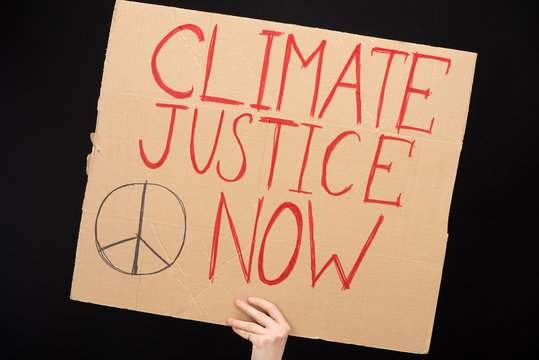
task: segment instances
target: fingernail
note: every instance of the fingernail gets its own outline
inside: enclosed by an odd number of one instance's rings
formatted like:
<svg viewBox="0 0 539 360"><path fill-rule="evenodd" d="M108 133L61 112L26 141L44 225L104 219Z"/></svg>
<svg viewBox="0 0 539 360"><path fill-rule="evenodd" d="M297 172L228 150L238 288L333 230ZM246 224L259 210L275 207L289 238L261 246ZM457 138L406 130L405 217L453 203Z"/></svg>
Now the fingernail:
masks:
<svg viewBox="0 0 539 360"><path fill-rule="evenodd" d="M244 302L239 299L235 299L237 300L235 301L237 305L242 305L243 303Z"/></svg>

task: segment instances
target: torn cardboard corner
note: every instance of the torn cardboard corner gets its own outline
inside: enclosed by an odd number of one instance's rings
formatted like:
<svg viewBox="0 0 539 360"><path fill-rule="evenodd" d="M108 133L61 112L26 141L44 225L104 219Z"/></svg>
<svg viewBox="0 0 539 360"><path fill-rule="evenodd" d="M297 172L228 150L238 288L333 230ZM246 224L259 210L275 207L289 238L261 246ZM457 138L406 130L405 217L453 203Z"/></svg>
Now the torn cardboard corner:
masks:
<svg viewBox="0 0 539 360"><path fill-rule="evenodd" d="M89 175L90 173L91 161L93 156L98 155L101 151L101 147L96 143L97 141L94 131L90 134L90 139L92 143L92 149L91 153L87 155L86 162L86 174Z"/></svg>
<svg viewBox="0 0 539 360"><path fill-rule="evenodd" d="M472 53L298 26L118 0L114 10L99 102L99 127L91 138L94 145L88 165L88 180L79 235L71 299L224 325L228 316L244 317L234 305L234 299L257 295L277 304L291 326L293 335L416 353L427 353L430 342L446 246L448 213L466 121L476 56Z"/></svg>

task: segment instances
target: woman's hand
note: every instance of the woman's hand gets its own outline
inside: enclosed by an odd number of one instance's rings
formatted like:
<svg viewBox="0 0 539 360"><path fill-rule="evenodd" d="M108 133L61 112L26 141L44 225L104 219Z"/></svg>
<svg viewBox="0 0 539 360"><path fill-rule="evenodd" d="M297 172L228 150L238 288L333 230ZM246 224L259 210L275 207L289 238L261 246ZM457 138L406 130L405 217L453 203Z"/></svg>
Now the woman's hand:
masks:
<svg viewBox="0 0 539 360"><path fill-rule="evenodd" d="M268 301L257 297L248 297L248 303L238 299L234 302L240 309L256 321L254 322L244 321L232 318L228 318L228 323L237 334L253 343L251 360L279 360L282 358L290 327L277 307ZM256 305L267 313L262 312L249 304Z"/></svg>

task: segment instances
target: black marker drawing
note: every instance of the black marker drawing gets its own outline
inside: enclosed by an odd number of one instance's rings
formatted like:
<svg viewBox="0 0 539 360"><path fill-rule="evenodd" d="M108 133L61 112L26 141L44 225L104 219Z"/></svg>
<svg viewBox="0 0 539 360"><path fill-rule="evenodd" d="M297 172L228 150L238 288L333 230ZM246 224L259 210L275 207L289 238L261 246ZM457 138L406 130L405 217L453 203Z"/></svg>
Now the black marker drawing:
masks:
<svg viewBox="0 0 539 360"><path fill-rule="evenodd" d="M166 187L155 183L148 183L147 181L143 183L131 183L120 186L111 191L104 199L101 204L97 213L95 223L95 241L98 253L106 264L117 271L130 275L149 275L158 273L170 267L178 258L183 248L185 242L187 221L185 207L178 195ZM164 191L173 196L178 205L178 212L181 219L183 219L183 233L178 234L174 239L167 241L172 247L172 255L163 249L160 239L159 242L161 246L158 250L150 245L151 241L148 241L143 238L144 212L145 207L148 201L148 189ZM138 213L138 225L133 221L133 235L104 245L107 234L101 234L99 230L99 221L102 210L107 201L123 192L128 192L131 197L140 193L140 209ZM129 248L124 246L121 250L130 252L127 258L130 259L128 267L125 263L119 264L115 264L107 254L107 250L131 242L135 242L134 253ZM149 250L152 255L160 261L154 262L152 266L141 267L139 255L143 247ZM125 251L122 257L126 257ZM159 206L159 204L155 204L152 206Z"/></svg>

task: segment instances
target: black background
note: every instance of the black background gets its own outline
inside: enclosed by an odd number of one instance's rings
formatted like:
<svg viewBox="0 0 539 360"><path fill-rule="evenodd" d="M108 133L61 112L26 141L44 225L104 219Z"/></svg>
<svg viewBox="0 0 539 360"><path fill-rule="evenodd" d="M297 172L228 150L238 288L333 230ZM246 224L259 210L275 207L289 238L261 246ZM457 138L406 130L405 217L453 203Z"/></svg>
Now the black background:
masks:
<svg viewBox="0 0 539 360"><path fill-rule="evenodd" d="M452 358L473 355L476 359L506 354L513 358L537 349L537 297L531 294L538 289L534 245L539 240L535 230L537 210L537 155L536 38L532 36L532 8L516 1L471 2L433 1L364 1L332 2L258 1L155 1L160 4L295 24L476 52L478 57L465 137L451 207L448 245L429 355L416 355L323 341L290 337L285 353L287 359L361 358L366 359ZM86 157L91 149L89 134L95 129L96 109L114 1L32 2L21 1L2 9L2 133L2 227L1 268L2 332L0 352L2 358L34 356L84 358L250 358L250 345L226 327L71 301L69 295L86 178Z"/></svg>

